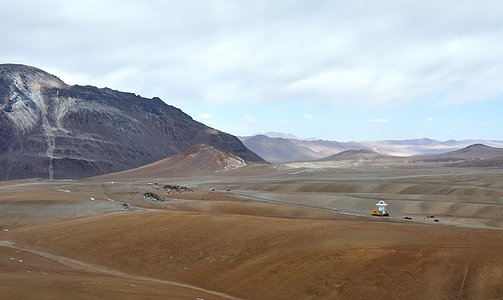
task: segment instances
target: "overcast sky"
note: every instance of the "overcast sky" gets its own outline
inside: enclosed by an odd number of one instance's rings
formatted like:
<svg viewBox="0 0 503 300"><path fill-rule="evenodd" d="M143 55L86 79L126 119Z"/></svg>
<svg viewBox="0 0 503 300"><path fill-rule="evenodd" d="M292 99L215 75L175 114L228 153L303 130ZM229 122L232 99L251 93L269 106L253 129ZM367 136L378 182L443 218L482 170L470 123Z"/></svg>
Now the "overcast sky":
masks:
<svg viewBox="0 0 503 300"><path fill-rule="evenodd" d="M131 92L150 98L156 96L188 113L195 119L215 128L237 135L247 135L270 131L291 133L303 138L314 137L339 141L418 138L427 137L443 140L472 138L503 139L503 1L465 0L380 1L230 1L207 0L159 1L122 0L118 1L0 1L0 62L32 65L52 73L70 84L93 85Z"/></svg>

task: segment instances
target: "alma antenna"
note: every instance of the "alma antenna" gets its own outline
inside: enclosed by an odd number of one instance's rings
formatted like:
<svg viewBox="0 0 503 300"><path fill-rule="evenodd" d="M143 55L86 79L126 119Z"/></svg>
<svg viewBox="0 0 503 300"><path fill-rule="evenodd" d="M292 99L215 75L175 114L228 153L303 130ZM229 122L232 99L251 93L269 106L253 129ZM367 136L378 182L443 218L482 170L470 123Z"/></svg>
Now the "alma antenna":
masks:
<svg viewBox="0 0 503 300"><path fill-rule="evenodd" d="M389 215L386 208L388 204L383 200L379 200L377 204L376 202L377 210L373 210L372 213L373 216L389 216Z"/></svg>

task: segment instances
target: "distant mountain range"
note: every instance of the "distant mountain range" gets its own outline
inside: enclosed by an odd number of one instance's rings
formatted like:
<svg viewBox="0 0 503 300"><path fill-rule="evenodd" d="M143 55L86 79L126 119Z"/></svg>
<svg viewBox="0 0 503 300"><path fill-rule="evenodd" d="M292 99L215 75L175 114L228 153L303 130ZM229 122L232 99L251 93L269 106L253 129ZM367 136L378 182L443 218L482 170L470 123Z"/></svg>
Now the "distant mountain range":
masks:
<svg viewBox="0 0 503 300"><path fill-rule="evenodd" d="M318 169L349 168L361 167L371 165L379 165L405 167L417 167L421 166L438 167L491 167L496 168L503 167L503 148L497 148L479 144L475 144L462 149L446 153L407 157L402 157L380 154L368 149L356 150L349 150L318 160L306 162L294 162L281 164L280 170L285 168ZM102 175L95 177L104 180L118 180L136 178L163 178L173 176L181 176L210 175L229 171L238 170L245 172L253 170L257 167L272 171L277 166L264 164L257 165L247 162L231 153L221 151L206 145L196 145L181 153L134 169Z"/></svg>
<svg viewBox="0 0 503 300"><path fill-rule="evenodd" d="M80 178L138 167L182 152L194 145L206 144L225 152L231 153L247 161L264 162L262 158L245 147L239 139L229 134L213 129L193 120L189 115L157 98L147 99L134 94L117 91L107 88L102 89L91 86L67 85L58 78L39 69L24 65L0 64L0 180L24 178L37 178L53 179Z"/></svg>
<svg viewBox="0 0 503 300"><path fill-rule="evenodd" d="M415 167L465 167L488 168L499 168L503 167L503 148L492 147L480 144L474 144L459 150L438 154L422 155L406 157L393 156L384 154L380 154L373 151L365 149L361 150L347 150L332 156L317 160L311 161L285 163L281 165L292 168L315 169L350 168L355 168L373 165L378 166Z"/></svg>
<svg viewBox="0 0 503 300"><path fill-rule="evenodd" d="M331 156L347 150L360 150L365 149L370 150L376 153L395 156L407 156L433 154L439 154L461 149L470 145L477 144L482 144L495 147L503 147L503 140L463 140L459 141L453 140L445 141L441 141L425 138L421 139L399 140L367 141L338 142L336 141L314 140L312 139L306 140L287 138L278 138L262 135L244 137L240 137L245 146L262 157L266 160L273 163L279 163L299 161L312 161L317 160Z"/></svg>
<svg viewBox="0 0 503 300"><path fill-rule="evenodd" d="M299 139L299 138L292 134L286 133L273 132L271 131L272 132L261 133L255 134L258 135L264 135L273 138L293 139Z"/></svg>

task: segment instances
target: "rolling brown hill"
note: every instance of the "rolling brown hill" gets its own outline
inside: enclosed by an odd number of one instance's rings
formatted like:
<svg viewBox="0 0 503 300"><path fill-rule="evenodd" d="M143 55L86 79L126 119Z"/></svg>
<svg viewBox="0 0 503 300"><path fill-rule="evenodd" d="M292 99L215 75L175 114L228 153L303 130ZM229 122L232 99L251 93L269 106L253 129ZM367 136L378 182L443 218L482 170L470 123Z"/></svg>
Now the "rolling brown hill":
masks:
<svg viewBox="0 0 503 300"><path fill-rule="evenodd" d="M447 226L391 223L375 221L317 220L247 216L217 213L166 211L141 211L129 213L112 214L64 220L21 228L12 231L11 238L21 247L49 253L124 273L161 280L170 280L224 293L243 299L498 299L502 294L501 276L503 272L503 261L500 250L503 245L498 231L492 230L454 228ZM27 281L26 285L30 287L34 284ZM135 285L145 284L136 280Z"/></svg>
<svg viewBox="0 0 503 300"><path fill-rule="evenodd" d="M161 179L60 181L21 180L0 182L0 290L5 299L323 299L499 299L503 296L502 211L503 182L501 170L490 170L432 167L408 168L378 165L333 169L299 170L270 165L249 166L261 168L263 173L238 176L233 172L214 173L210 176L168 176ZM221 154L204 146L175 160L183 166L190 166L192 161L220 162ZM391 214L388 218L370 217L370 211L380 199L388 202ZM185 185L193 190L172 192L168 184ZM164 201L152 201L145 193L158 193ZM248 166L235 170L246 175Z"/></svg>
<svg viewBox="0 0 503 300"><path fill-rule="evenodd" d="M490 159L499 157L503 156L503 148L499 148L487 146L482 144L474 144L462 149L441 154L433 155L416 156L411 158L410 162L420 162L443 163L449 163L471 161L475 160Z"/></svg>
<svg viewBox="0 0 503 300"><path fill-rule="evenodd" d="M229 152L223 152L211 146L205 145L196 145L179 154L136 168L115 173L106 174L95 178L112 178L116 179L133 178L154 178L171 176L176 175L176 176L197 175L211 174L217 172L224 172L240 168L248 165L251 163Z"/></svg>
<svg viewBox="0 0 503 300"><path fill-rule="evenodd" d="M366 149L362 149L360 150L347 150L331 156L318 160L319 161L331 161L354 160L373 160L383 158L392 158L392 156L388 155L380 154L370 150Z"/></svg>

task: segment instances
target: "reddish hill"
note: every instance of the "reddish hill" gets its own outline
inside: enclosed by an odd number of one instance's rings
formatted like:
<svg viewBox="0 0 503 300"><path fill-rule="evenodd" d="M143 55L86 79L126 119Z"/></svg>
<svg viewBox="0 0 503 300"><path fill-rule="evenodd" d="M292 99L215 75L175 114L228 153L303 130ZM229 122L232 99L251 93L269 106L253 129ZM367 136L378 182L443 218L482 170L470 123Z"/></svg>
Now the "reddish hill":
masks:
<svg viewBox="0 0 503 300"><path fill-rule="evenodd" d="M228 152L224 152L207 145L196 145L181 153L155 162L141 167L120 172L102 175L94 178L151 178L162 177L172 175L196 175L209 174L217 172L224 172L243 167L250 164L250 163L235 155Z"/></svg>

